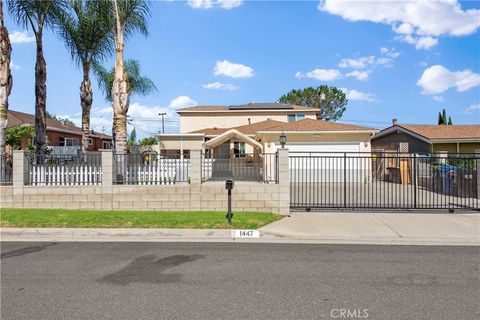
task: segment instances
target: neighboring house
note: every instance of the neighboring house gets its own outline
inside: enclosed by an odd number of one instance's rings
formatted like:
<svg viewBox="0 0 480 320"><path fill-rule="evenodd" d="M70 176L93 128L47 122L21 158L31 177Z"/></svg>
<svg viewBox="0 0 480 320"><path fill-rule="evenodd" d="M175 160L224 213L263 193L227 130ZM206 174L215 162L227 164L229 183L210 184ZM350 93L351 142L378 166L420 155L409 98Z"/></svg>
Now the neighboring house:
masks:
<svg viewBox="0 0 480 320"><path fill-rule="evenodd" d="M410 153L419 153L423 154L439 152L458 153L473 153L477 150L480 150L480 125L432 125L410 124L400 124L394 119L391 126L380 131L372 138L372 149L376 151L388 151Z"/></svg>
<svg viewBox="0 0 480 320"><path fill-rule="evenodd" d="M302 106L279 103L249 103L244 105L224 106L198 106L180 109L176 111L180 116L180 133L187 133L207 128L221 127L222 128L229 128L256 123L269 119L284 122L291 122L308 118L315 119L318 110Z"/></svg>
<svg viewBox="0 0 480 320"><path fill-rule="evenodd" d="M70 125L65 125L61 122L53 119L47 118L47 142L48 146L57 147L73 147L69 149L80 148L82 143L82 129L78 127ZM88 136L89 143L87 147L87 151L97 151L100 149L110 149L112 145L112 137L92 130ZM8 112L8 121L7 128L22 125L27 125L34 126L35 120L34 115L16 111L10 110Z"/></svg>

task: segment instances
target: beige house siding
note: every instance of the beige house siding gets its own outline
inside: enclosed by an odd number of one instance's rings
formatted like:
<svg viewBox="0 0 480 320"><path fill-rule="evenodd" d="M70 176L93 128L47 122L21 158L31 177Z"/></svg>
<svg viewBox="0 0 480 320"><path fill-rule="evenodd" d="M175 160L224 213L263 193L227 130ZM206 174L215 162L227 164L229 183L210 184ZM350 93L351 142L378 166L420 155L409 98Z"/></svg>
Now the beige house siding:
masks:
<svg viewBox="0 0 480 320"><path fill-rule="evenodd" d="M457 153L457 143L436 143L432 144L432 152L435 152L446 151L450 153ZM480 149L480 143L465 143L461 142L463 143L459 143L459 152L462 153L475 153L476 150Z"/></svg>
<svg viewBox="0 0 480 320"><path fill-rule="evenodd" d="M288 111L282 110L282 112L261 112L249 110L248 112L235 112L231 111L225 112L200 112L180 113L180 133L187 133L207 128L211 128L215 127L220 128L230 128L264 121L269 119L278 121L287 122L287 114L305 114L305 118L316 119L316 111Z"/></svg>

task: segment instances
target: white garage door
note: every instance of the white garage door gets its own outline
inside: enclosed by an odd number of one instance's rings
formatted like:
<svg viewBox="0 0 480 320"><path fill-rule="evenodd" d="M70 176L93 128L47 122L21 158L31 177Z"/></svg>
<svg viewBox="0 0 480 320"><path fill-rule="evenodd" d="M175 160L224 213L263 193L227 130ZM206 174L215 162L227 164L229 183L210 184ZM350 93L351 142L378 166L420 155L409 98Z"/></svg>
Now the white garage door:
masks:
<svg viewBox="0 0 480 320"><path fill-rule="evenodd" d="M370 170L366 165L366 161L359 158L360 146L359 142L349 144L288 144L291 181L302 182L311 182L315 183L322 182L357 182L362 180L366 172Z"/></svg>

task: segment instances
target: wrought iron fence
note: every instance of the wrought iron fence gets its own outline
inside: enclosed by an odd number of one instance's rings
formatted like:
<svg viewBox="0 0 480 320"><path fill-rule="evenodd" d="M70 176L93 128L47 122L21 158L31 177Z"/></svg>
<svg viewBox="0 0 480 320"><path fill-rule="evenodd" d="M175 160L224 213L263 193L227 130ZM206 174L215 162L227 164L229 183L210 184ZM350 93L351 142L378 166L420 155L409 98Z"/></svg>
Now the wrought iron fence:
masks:
<svg viewBox="0 0 480 320"><path fill-rule="evenodd" d="M220 154L214 155L211 153L203 153L201 157L202 165L201 171L202 175L202 181L223 181L227 179L232 179L236 181L257 181L267 183L278 183L278 153L257 153L233 154Z"/></svg>
<svg viewBox="0 0 480 320"><path fill-rule="evenodd" d="M191 163L190 159L179 155L159 155L155 152L145 152L141 153L132 153L118 154L114 153L113 158L113 183L118 184L143 185L159 185L189 182L190 176Z"/></svg>
<svg viewBox="0 0 480 320"><path fill-rule="evenodd" d="M80 153L75 155L59 155L47 154L41 158L26 151L25 156L25 185L51 185L55 186L70 185L97 185L101 183L102 179L102 171L101 154L97 152Z"/></svg>
<svg viewBox="0 0 480 320"><path fill-rule="evenodd" d="M12 158L7 154L0 154L0 185L8 185L12 184L13 173Z"/></svg>
<svg viewBox="0 0 480 320"><path fill-rule="evenodd" d="M374 208L397 209L453 209L457 208L472 209L479 209L478 185L480 170L480 156L476 154L457 154L453 155L439 154L425 155L381 153L294 153L289 155L291 207L299 209L332 208Z"/></svg>

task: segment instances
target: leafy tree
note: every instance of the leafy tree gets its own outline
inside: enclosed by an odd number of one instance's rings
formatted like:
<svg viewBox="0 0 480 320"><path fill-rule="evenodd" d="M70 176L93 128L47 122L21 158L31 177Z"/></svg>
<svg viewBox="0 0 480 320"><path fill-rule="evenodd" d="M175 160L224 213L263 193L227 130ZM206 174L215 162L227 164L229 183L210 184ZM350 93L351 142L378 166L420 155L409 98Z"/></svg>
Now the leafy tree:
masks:
<svg viewBox="0 0 480 320"><path fill-rule="evenodd" d="M453 124L452 120L450 116L447 119L447 114L445 109L444 108L442 112L439 112L438 119L438 125L451 125Z"/></svg>
<svg viewBox="0 0 480 320"><path fill-rule="evenodd" d="M6 129L6 144L10 145L14 150L22 149L24 150L33 148L32 141L35 136L35 130L33 126L27 125L20 125Z"/></svg>
<svg viewBox="0 0 480 320"><path fill-rule="evenodd" d="M346 109L346 105L349 103L345 93L341 90L332 86L322 85L316 88L312 87L308 87L304 89L292 90L280 97L279 102L293 104L318 109L317 120L335 121L341 118ZM322 95L324 95L324 100L322 99Z"/></svg>
<svg viewBox="0 0 480 320"><path fill-rule="evenodd" d="M134 127L132 131L130 134L128 139L127 144L131 146L136 144L137 139L136 136L136 130Z"/></svg>
<svg viewBox="0 0 480 320"><path fill-rule="evenodd" d="M10 70L11 52L11 46L8 31L4 24L3 5L3 0L0 0L0 155L5 154L7 117L8 111L8 98L10 94L12 86L12 79ZM2 166L5 164L2 161ZM0 168L1 171L4 168Z"/></svg>
<svg viewBox="0 0 480 320"><path fill-rule="evenodd" d="M71 120L67 118L57 117L59 116L54 115L47 111L46 114L46 118L48 119L52 119L60 122L64 125L66 125L75 126L74 122Z"/></svg>
<svg viewBox="0 0 480 320"><path fill-rule="evenodd" d="M113 52L113 43L110 34L111 30L109 26L109 22L95 0L71 0L68 7L60 22L60 34L70 52L71 57L80 68L81 66L83 73L83 79L80 86L80 103L82 111L82 153L86 150L88 136L90 132L90 112L93 101L93 92L90 80L90 67L93 61L100 61Z"/></svg>
<svg viewBox="0 0 480 320"><path fill-rule="evenodd" d="M144 138L140 141L140 145L143 146L147 146L156 145L157 143L157 138L153 136Z"/></svg>
<svg viewBox="0 0 480 320"><path fill-rule="evenodd" d="M125 40L135 32L139 32L145 35L148 33L147 22L150 15L149 1L145 0L108 0L104 1L96 1L104 12L105 16L109 18L112 31L113 40L115 44L115 49L116 57L113 76L114 75L110 93L112 101L114 128L115 148L118 153L125 153L127 150L127 139L126 116L128 110L132 84L131 77L127 72L123 57Z"/></svg>
<svg viewBox="0 0 480 320"><path fill-rule="evenodd" d="M49 0L7 0L8 8L14 20L20 25L26 29L31 31L35 36L36 44L35 86L35 121L36 143L36 149L37 159L43 159L46 149L47 142L46 127L46 64L43 52L43 32L46 27L52 28L57 24L64 11L67 2L63 0L57 0L53 1Z"/></svg>

